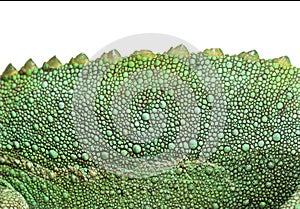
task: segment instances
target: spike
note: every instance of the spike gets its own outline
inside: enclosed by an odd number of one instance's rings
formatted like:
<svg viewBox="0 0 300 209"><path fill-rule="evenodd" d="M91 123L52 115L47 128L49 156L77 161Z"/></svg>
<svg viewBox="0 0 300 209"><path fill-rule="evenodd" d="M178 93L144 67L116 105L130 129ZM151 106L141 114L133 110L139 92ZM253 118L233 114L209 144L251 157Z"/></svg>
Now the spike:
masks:
<svg viewBox="0 0 300 209"><path fill-rule="evenodd" d="M219 48L212 48L210 49L205 49L204 51L204 55L209 56L216 57L220 57L224 56L224 55L223 51Z"/></svg>
<svg viewBox="0 0 300 209"><path fill-rule="evenodd" d="M25 73L29 73L29 75L31 71L32 72L35 68L39 68L37 66L31 58L30 58L20 70L20 73L25 74Z"/></svg>
<svg viewBox="0 0 300 209"><path fill-rule="evenodd" d="M277 58L273 59L273 62L276 63L280 64L281 65L286 67L290 67L292 65L288 56L284 56Z"/></svg>
<svg viewBox="0 0 300 209"><path fill-rule="evenodd" d="M49 61L44 63L43 66L44 69L49 69L47 68L54 69L58 69L62 67L62 63L58 60L56 56L54 56L50 59L49 60Z"/></svg>
<svg viewBox="0 0 300 209"><path fill-rule="evenodd" d="M18 73L18 72L14 66L10 63L6 68L3 73L2 75L5 76L12 76Z"/></svg>
<svg viewBox="0 0 300 209"><path fill-rule="evenodd" d="M259 61L259 55L256 50L252 50L248 52L243 52L238 55L238 57L249 60L255 61Z"/></svg>
<svg viewBox="0 0 300 209"><path fill-rule="evenodd" d="M135 57L139 56L149 58L151 57L152 58L156 55L150 50L138 50L140 51L135 51L131 56Z"/></svg>
<svg viewBox="0 0 300 209"><path fill-rule="evenodd" d="M171 47L167 53L168 55L175 56L189 56L189 52L186 46L182 44L181 44L176 47L175 48Z"/></svg>
<svg viewBox="0 0 300 209"><path fill-rule="evenodd" d="M74 65L75 63L77 64L81 64L83 65L89 62L89 58L83 53L78 54L75 58L71 58L71 60L69 62L70 65Z"/></svg>
<svg viewBox="0 0 300 209"><path fill-rule="evenodd" d="M122 59L122 58L119 52L115 49L112 50L107 53L103 53L100 58L96 59L96 61L102 60L103 62L116 63L120 60Z"/></svg>

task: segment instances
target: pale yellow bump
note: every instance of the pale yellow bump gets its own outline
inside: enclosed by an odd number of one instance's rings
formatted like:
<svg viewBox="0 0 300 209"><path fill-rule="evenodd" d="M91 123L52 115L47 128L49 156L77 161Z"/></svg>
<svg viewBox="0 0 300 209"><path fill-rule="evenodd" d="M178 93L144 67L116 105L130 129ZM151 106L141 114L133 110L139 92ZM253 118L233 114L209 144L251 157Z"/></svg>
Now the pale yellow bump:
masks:
<svg viewBox="0 0 300 209"><path fill-rule="evenodd" d="M26 167L31 170L33 167L34 167L32 162L29 161L26 163Z"/></svg>
<svg viewBox="0 0 300 209"><path fill-rule="evenodd" d="M1 157L0 156L0 161L1 163L5 163L5 158Z"/></svg>
<svg viewBox="0 0 300 209"><path fill-rule="evenodd" d="M97 176L97 172L96 169L92 168L88 170L88 175L92 177L93 177Z"/></svg>
<svg viewBox="0 0 300 209"><path fill-rule="evenodd" d="M86 177L85 172L77 167L73 166L68 166L68 169L69 171L65 171L69 173L71 171L73 173L78 177L83 178L81 179L86 179Z"/></svg>
<svg viewBox="0 0 300 209"><path fill-rule="evenodd" d="M58 176L57 175L55 172L51 171L48 173L50 179L54 179Z"/></svg>
<svg viewBox="0 0 300 209"><path fill-rule="evenodd" d="M22 162L18 159L14 159L14 163L18 165L22 164L20 163Z"/></svg>

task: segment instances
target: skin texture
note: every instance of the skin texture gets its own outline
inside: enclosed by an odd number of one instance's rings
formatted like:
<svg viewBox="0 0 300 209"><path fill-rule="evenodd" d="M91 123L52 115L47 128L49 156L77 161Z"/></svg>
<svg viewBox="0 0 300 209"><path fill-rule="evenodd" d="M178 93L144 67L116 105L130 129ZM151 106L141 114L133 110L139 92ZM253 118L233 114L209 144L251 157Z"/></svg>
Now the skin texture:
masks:
<svg viewBox="0 0 300 209"><path fill-rule="evenodd" d="M103 54L101 58L90 62L83 53L72 59L64 65L54 56L39 69L30 58L19 72L11 64L7 67L0 80L0 208L201 208L263 208L300 209L300 109L300 70L290 64L289 59L285 57L269 60L260 59L256 51L231 56L223 54L220 49L210 49L200 53L190 53L181 45L161 54L155 54L146 50L136 52L128 57L121 57L116 50ZM133 95L128 113L122 108L115 112L113 103L127 97L118 91L130 76L137 72L145 72L144 76L152 77L156 72L163 72L163 75L177 75L170 80L184 81L185 86L192 91L193 104L189 104L187 100L181 103L175 97L184 99L188 94L150 88ZM155 142L136 142L127 137L126 131L134 131L139 134L143 132L149 133L151 115L155 114L154 108L168 116L166 122ZM189 130L184 129L184 112L180 108L182 104L194 105L191 113L196 120ZM154 170L141 163L140 159L155 156L170 150L168 157L155 163ZM196 66L205 66L201 72L212 69L217 80L207 82L198 78ZM128 127L113 126L113 121L125 121L130 118ZM136 84L146 82L138 79L128 88L135 89ZM176 139L186 148L177 149ZM217 83L222 84L220 92L215 91ZM90 86L95 87L96 91L84 91ZM217 128L216 121L220 122L222 129ZM171 161L176 163L169 167L165 166ZM206 143L213 138L217 143ZM111 147L107 151L101 147ZM120 169L121 165L125 165L126 169ZM161 168L160 173L153 173Z"/></svg>

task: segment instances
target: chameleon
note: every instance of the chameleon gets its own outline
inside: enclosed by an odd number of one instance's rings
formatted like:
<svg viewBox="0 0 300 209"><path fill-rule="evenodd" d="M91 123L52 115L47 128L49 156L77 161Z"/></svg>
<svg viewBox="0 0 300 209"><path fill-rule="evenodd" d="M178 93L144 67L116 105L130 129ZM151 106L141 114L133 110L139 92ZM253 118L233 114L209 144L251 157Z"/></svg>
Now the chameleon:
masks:
<svg viewBox="0 0 300 209"><path fill-rule="evenodd" d="M190 52L183 44L158 54L144 48L124 57L115 49L92 61L83 52L63 65L55 55L40 68L30 58L19 71L9 64L1 76L0 85L0 208L13 209L44 208L175 208L230 209L243 208L300 209L300 70L292 65L287 56L273 59L261 59L255 50L234 55L224 54L220 48L207 49L202 52Z"/></svg>

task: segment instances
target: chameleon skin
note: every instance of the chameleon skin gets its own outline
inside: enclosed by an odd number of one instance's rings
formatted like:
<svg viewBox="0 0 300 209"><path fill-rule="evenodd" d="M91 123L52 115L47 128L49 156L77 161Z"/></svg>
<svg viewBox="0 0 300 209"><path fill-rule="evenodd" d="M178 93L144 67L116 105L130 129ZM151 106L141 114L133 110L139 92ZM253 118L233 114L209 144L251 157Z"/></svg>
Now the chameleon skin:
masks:
<svg viewBox="0 0 300 209"><path fill-rule="evenodd" d="M201 53L190 53L181 45L163 54L155 54L146 50L135 53L128 57L121 57L116 50L103 54L100 59L90 62L83 53L72 59L64 65L54 56L40 68L30 59L19 72L10 64L1 77L0 86L0 208L137 208L246 208L299 209L300 171L300 112L299 108L300 96L300 70L290 64L287 56L271 60L259 59L258 54L254 51L231 56L223 54L220 49L209 49ZM187 83L197 97L197 105L204 111L200 114L203 121L197 125L198 137L196 141L189 141L189 147L192 151L173 168L158 175L142 178L133 178L117 173L113 173L101 167L101 163L110 158L109 152L97 152L98 141L96 127L83 124L88 119L82 118L83 127L75 128L76 119L73 107L74 90L79 80L79 76L92 71L106 71L108 76L98 86L94 109L103 138L118 152L133 158L139 158L168 150L180 130L180 114L176 107L176 102L169 93L151 91L137 96L132 105L136 115L142 115L141 109L149 107L142 102L150 97L154 107L163 108L171 115L168 119L179 127L177 129L168 124L166 133L154 144L135 144L129 141L111 126L113 113L110 109L111 96L123 80L134 72L153 68L174 73ZM189 70L203 59L208 60L217 72L223 83L227 114L224 132L218 133L218 144L210 150L210 154L205 161L199 161L199 154L202 150L208 132L207 119L211 112L211 98L205 90L203 84L195 82L195 73ZM139 122L136 129L147 127L147 115L135 118L132 113L134 119ZM82 129L87 130L90 134L82 138L77 132ZM79 115L84 116L84 101L83 108ZM86 145L93 148L86 151Z"/></svg>

